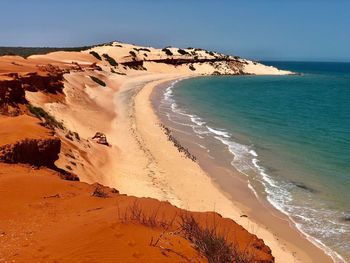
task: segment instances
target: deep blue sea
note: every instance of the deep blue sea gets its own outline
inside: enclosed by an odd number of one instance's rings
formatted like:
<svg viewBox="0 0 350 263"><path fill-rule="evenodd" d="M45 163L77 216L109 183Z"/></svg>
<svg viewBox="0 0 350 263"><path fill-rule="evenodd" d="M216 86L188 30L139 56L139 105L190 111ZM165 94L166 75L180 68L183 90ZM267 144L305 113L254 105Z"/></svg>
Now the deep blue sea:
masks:
<svg viewBox="0 0 350 263"><path fill-rule="evenodd" d="M232 155L232 166L248 176L251 186L263 185L263 192L257 192L277 208L290 216L300 230L316 239L350 262L350 63L277 62L263 62L270 65L300 73L300 75L278 76L222 76L193 78L178 82L167 89L164 96L170 101L172 110L190 118L193 124L193 131L201 138L205 140L205 136L210 136L226 147Z"/></svg>

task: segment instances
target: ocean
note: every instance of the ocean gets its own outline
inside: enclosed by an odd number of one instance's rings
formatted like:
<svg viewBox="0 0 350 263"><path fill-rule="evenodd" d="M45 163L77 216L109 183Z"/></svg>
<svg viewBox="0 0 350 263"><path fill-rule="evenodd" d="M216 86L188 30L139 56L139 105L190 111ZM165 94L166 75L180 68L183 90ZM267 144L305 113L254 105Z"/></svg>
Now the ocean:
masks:
<svg viewBox="0 0 350 263"><path fill-rule="evenodd" d="M187 136L188 140L197 145L208 158L239 171L248 178L250 188L258 198L264 198L276 208L291 218L296 227L335 258L350 261L350 63L282 62L263 62L269 65L299 73L298 75L280 76L217 76L192 78L174 82L162 89L158 113L167 119L167 124L180 136Z"/></svg>

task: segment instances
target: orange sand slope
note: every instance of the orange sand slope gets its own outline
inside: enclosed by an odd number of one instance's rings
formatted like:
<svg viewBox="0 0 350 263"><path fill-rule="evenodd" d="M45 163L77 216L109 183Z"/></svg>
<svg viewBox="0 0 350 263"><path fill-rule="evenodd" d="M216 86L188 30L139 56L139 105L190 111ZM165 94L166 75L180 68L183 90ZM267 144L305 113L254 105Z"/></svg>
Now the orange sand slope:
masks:
<svg viewBox="0 0 350 263"><path fill-rule="evenodd" d="M53 131L47 129L39 124L41 121L34 117L26 115L22 115L14 117L0 116L0 146L7 144L13 144L18 141L25 139L44 139L52 137Z"/></svg>
<svg viewBox="0 0 350 263"><path fill-rule="evenodd" d="M159 125L159 121L150 104L149 97L156 84L179 78L207 75L239 75L243 74L282 75L292 73L241 58L195 48L180 49L172 47L161 49L138 46L117 42L94 46L81 52L55 52L44 55L33 55L25 59L18 56L0 56L0 262L206 262L274 262L273 254L278 262L313 262L317 258L321 258L321 262L329 262L323 252L307 242L297 242L300 233L290 228L293 232L288 240L281 238L279 231L270 231L268 225L261 225L250 216L249 209L228 199L197 163L178 152ZM229 220L209 211L214 208ZM102 137L93 138L96 132L102 132ZM261 213L270 213L262 205ZM257 235L249 234L240 224ZM271 225L277 219L271 214ZM114 188L125 194L136 196L132 197L120 194ZM112 188L107 188L93 183L103 184ZM189 212L183 209L203 212Z"/></svg>
<svg viewBox="0 0 350 263"><path fill-rule="evenodd" d="M56 173L48 169L37 169L24 165L18 165L0 164L0 262L188 262L206 262L205 258L198 253L190 242L177 232L179 216L185 212L165 202L160 202L154 199L136 198L118 194L112 189L83 183L60 180ZM229 219L224 219L213 213L191 213L203 224L211 225L214 221L220 231L225 230L227 235L235 242L240 244L239 249L252 251L257 262L271 262L272 258L267 247L260 241ZM132 213L137 213L136 206L157 221L162 222L175 222L169 228L144 222L132 217ZM97 187L102 194L92 196Z"/></svg>
<svg viewBox="0 0 350 263"><path fill-rule="evenodd" d="M248 262L274 262L270 248L261 240L230 219L225 219L215 213L194 213L177 208L169 203L147 198L137 198L119 194L117 190L97 184L89 184L73 181L78 178L69 172L73 170L80 176L89 170L93 181L104 182L102 177L93 176L94 171L99 169L110 147L94 144L82 129L82 138L43 110L38 108L31 113L29 102L36 102L38 106L45 106L46 102L77 110L72 104L73 99L62 91L68 84L63 75L69 80L69 91L75 90L75 99L87 105L78 104L85 109L93 109L96 116L106 104L104 99L98 100L98 95L104 94L106 98L114 94L99 90L98 85L87 76L99 76L105 80L108 86L116 91L123 76L113 79L106 73L112 70L121 70L124 74L134 74L140 69L135 69L134 59L125 58L126 64L119 69L108 66L105 60L98 65L92 63L97 61L91 54L78 52L56 52L42 56L33 56L26 59L16 56L8 56L0 57L0 229L0 262L206 262L216 255L222 257L220 261L237 260L242 257ZM103 113L108 117L94 117L107 122L115 117L114 109L107 110ZM91 86L89 96L95 95L94 99L86 97L87 84ZM100 66L104 68L104 72L99 74ZM183 69L186 73L192 69ZM74 122L70 122L70 127L74 126ZM177 67L171 66L174 72ZM161 69L153 66L156 71Z"/></svg>

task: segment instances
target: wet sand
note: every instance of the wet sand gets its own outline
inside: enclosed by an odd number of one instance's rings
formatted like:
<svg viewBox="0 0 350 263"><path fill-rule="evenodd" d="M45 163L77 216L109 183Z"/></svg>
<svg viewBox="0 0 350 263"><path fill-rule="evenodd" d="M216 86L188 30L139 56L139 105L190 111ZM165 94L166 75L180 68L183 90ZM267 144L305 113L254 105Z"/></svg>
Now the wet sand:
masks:
<svg viewBox="0 0 350 263"><path fill-rule="evenodd" d="M218 192L226 199L224 204L231 203L231 207L224 207L215 202L214 210L225 216L230 217L250 231L263 239L271 248L277 262L332 262L331 258L323 251L308 240L303 234L298 231L288 217L276 209L269 203L261 198L257 199L253 192L248 188L248 182L246 176L240 173L231 166L228 166L228 158L226 153L222 153L222 160L218 161L211 158L204 149L199 146L191 127L186 128L168 120L163 110L159 110L160 100L165 89L170 83L169 81L158 85L148 85L138 96L142 96L144 101L151 100L151 105L158 116L153 116L153 122L161 122L167 127L173 130L173 134L183 147L189 149L190 153L196 156L199 168L203 170L203 175L210 178L210 183L212 188L212 192L207 193L206 197L215 196ZM189 208L196 211L205 207L194 204ZM196 189L192 189L191 195L201 194L196 192ZM181 176L177 176L179 180L183 180Z"/></svg>

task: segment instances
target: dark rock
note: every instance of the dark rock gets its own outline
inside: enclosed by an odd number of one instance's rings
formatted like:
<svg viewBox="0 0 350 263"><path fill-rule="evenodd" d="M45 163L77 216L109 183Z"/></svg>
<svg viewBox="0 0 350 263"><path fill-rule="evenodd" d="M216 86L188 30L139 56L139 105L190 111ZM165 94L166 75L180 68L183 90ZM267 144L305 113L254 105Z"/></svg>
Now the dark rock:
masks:
<svg viewBox="0 0 350 263"><path fill-rule="evenodd" d="M95 188L92 194L91 195L95 197L104 198L108 198L109 196L107 192L105 191L106 189L102 185L98 184L96 184Z"/></svg>
<svg viewBox="0 0 350 263"><path fill-rule="evenodd" d="M96 133L92 139L96 142L103 145L109 146L109 143L107 141L105 134L104 134L100 132L96 132Z"/></svg>
<svg viewBox="0 0 350 263"><path fill-rule="evenodd" d="M22 104L26 103L25 94L24 90L23 90L21 82L17 79L12 79L14 80L8 80L0 81L0 114L15 116L20 114L20 109L18 105L18 104Z"/></svg>

